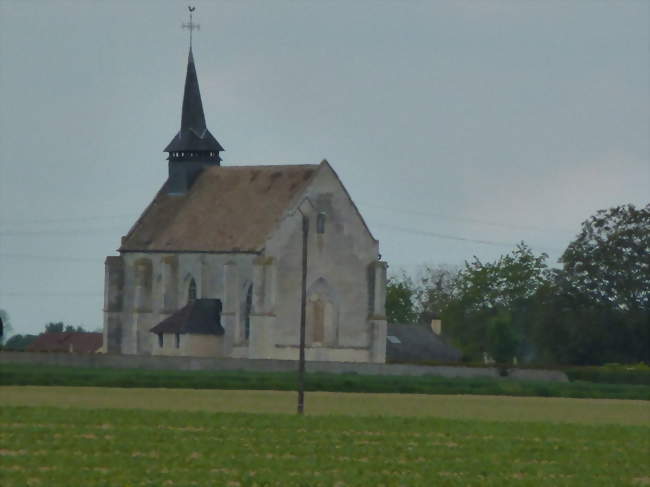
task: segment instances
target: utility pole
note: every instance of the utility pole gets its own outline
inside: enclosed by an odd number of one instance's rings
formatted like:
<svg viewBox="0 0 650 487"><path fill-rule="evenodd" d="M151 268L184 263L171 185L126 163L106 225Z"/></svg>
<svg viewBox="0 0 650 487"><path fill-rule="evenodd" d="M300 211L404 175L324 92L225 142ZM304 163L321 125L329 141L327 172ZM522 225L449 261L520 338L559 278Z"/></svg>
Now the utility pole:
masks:
<svg viewBox="0 0 650 487"><path fill-rule="evenodd" d="M307 275L307 257L309 225L309 218L304 214L302 214L302 277L300 327L299 371L298 378L298 398L297 413L301 415L304 413L304 386L305 364L305 346L306 324L306 297Z"/></svg>

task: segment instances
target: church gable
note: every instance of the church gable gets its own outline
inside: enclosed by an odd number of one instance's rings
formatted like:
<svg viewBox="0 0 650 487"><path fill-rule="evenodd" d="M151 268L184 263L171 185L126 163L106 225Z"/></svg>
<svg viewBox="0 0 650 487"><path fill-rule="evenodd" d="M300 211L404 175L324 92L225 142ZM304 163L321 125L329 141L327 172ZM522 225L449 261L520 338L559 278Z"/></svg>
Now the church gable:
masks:
<svg viewBox="0 0 650 487"><path fill-rule="evenodd" d="M377 246L378 242L374 237L353 200L337 174L327 160L323 160L319 165L317 170L309 182L300 193L295 196L293 202L286 210L277 223L283 222L299 212L299 206L302 211L312 212L317 227L321 225L329 225L333 223L351 225L358 228L360 234L367 238L364 243L355 240L357 244ZM278 224L272 233L267 236L270 242L278 232L283 233ZM339 215L327 214L333 212ZM337 217L334 222L333 217Z"/></svg>
<svg viewBox="0 0 650 487"><path fill-rule="evenodd" d="M336 172L332 167L327 160L323 160L321 164L321 170L330 177L334 179L335 183L341 190L345 197L344 199L349 206L352 217L359 225L363 227L368 238L376 245L379 242L374 237L361 213L341 180Z"/></svg>
<svg viewBox="0 0 650 487"><path fill-rule="evenodd" d="M310 182L319 166L313 165L284 165L280 166L215 166L205 169L186 194L169 194L165 184L123 240L120 252L259 252L268 236L283 213Z"/></svg>

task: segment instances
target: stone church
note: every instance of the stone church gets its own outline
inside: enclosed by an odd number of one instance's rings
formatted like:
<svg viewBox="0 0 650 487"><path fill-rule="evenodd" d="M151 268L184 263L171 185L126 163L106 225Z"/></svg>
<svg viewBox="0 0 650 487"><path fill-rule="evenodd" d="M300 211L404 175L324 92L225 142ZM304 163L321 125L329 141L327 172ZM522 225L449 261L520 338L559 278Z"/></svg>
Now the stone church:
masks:
<svg viewBox="0 0 650 487"><path fill-rule="evenodd" d="M298 360L303 269L306 273L306 360L384 363L386 359L386 333L385 302L386 264L380 260L378 244L332 166L325 159L319 164L250 166L221 164L222 146L207 129L193 55L190 46L182 107L181 129L163 151L168 153L168 179L122 240L118 255L105 258L104 349L106 353ZM307 262L303 263L303 239L306 238Z"/></svg>

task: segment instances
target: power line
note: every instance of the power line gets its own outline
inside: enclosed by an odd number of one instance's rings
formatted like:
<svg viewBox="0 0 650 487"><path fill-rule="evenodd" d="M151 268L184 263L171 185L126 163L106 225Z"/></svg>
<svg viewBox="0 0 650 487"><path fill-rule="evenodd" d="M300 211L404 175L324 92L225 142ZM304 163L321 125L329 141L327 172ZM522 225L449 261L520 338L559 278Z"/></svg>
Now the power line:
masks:
<svg viewBox="0 0 650 487"><path fill-rule="evenodd" d="M0 253L0 258L9 258L20 259L35 260L61 262L83 262L81 263L90 262L101 263L100 259L87 258L83 258L60 256L48 256L27 254L13 253Z"/></svg>
<svg viewBox="0 0 650 487"><path fill-rule="evenodd" d="M561 228L548 229L536 226L512 224L491 221L474 218L455 215L450 215L441 213L418 210L390 207L366 202L359 202L359 205L371 207L399 213L419 215L450 220L464 221L472 223L476 223L484 225L493 226L517 230L530 230L547 232L550 231L564 232L573 230Z"/></svg>
<svg viewBox="0 0 650 487"><path fill-rule="evenodd" d="M28 230L6 231L0 231L0 237L24 236L39 235L62 236L90 236L108 232L120 231L124 231L125 227L119 226L121 227L110 227L88 228L63 229L41 230Z"/></svg>
<svg viewBox="0 0 650 487"><path fill-rule="evenodd" d="M101 293L84 293L72 292L50 293L45 293L31 292L27 293L13 292L0 292L0 296L17 297L101 297L104 295Z"/></svg>
<svg viewBox="0 0 650 487"><path fill-rule="evenodd" d="M83 217L59 217L35 219L16 219L10 220L4 219L0 219L0 225L15 225L47 223L51 223L79 221L88 221L125 218L134 218L138 215L132 214L110 215L82 216Z"/></svg>
<svg viewBox="0 0 650 487"><path fill-rule="evenodd" d="M387 228L402 232L448 240L458 241L510 248L516 245L520 242L511 242L476 239L455 235L446 234L382 223L374 223L374 225ZM6 237L17 236L47 235L54 236L87 236L102 233L125 230L121 227L103 227L86 229L81 228L73 229L33 230L23 230L4 232L0 232L0 236ZM370 206L374 206L392 211L443 217L476 222L515 229L542 229L533 227L518 227L511 225L483 221L470 218L446 216L429 212L391 208L384 207L368 203L361 203ZM10 258L22 258L29 259L73 261L80 262L91 261L91 259L85 259L70 257L41 256L24 254L0 254ZM541 247L553 251L560 252L563 250L547 247Z"/></svg>
<svg viewBox="0 0 650 487"><path fill-rule="evenodd" d="M487 245L512 248L521 242L506 242L486 240L474 239L458 236L420 230L381 223L375 223L372 225L389 228L397 231L436 238ZM540 246L536 246L557 252L561 251L560 249Z"/></svg>
<svg viewBox="0 0 650 487"><path fill-rule="evenodd" d="M393 212L425 216L450 220L462 221L517 230L552 231L573 231L576 229L562 228L545 228L533 225L528 225L505 223L471 217L456 215L452 215L443 213L394 207L364 201L356 202L363 206L372 207ZM131 213L126 214L114 215L103 215L72 217L59 217L27 220L21 219L8 220L4 219L0 221L0 225L26 225L43 223L92 221L101 220L112 220L126 218L136 219L138 215Z"/></svg>
<svg viewBox="0 0 650 487"><path fill-rule="evenodd" d="M498 246L505 246L510 247L517 244L510 242L502 242L485 240L473 239L458 236L443 234L397 226L390 224L378 223L374 223L374 225L380 226L407 233L409 233L437 238L475 243Z"/></svg>

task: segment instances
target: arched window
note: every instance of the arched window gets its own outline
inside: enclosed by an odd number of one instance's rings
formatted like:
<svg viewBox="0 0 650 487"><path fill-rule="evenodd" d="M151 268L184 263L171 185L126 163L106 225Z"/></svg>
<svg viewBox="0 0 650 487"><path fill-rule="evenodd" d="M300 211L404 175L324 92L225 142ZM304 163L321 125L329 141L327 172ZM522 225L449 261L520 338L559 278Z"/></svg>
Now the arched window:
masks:
<svg viewBox="0 0 650 487"><path fill-rule="evenodd" d="M151 312L152 288L152 283L153 279L152 272L152 265L151 260L144 258L138 260L134 263L135 285L135 289L134 302L136 311L141 312Z"/></svg>
<svg viewBox="0 0 650 487"><path fill-rule="evenodd" d="M195 280L192 278L189 283L188 292L188 304L194 302L197 298L197 288Z"/></svg>
<svg viewBox="0 0 650 487"><path fill-rule="evenodd" d="M161 264L161 293L162 303L161 303L163 312L171 312L176 310L177 297L176 294L178 292L176 280L176 258L169 256L162 259Z"/></svg>
<svg viewBox="0 0 650 487"><path fill-rule="evenodd" d="M326 215L324 212L320 212L317 216L316 225L316 229L318 234L324 234L325 232Z"/></svg>
<svg viewBox="0 0 650 487"><path fill-rule="evenodd" d="M319 294L315 294L310 297L309 304L311 313L311 344L324 344L325 326L325 303Z"/></svg>
<svg viewBox="0 0 650 487"><path fill-rule="evenodd" d="M247 341L250 336L250 316L252 308L253 292L253 285L251 284L248 288L246 294L244 309L244 336Z"/></svg>
<svg viewBox="0 0 650 487"><path fill-rule="evenodd" d="M338 300L334 292L324 278L320 278L309 288L306 313L307 329L307 340L309 344L319 346L333 345L337 342L338 330Z"/></svg>

